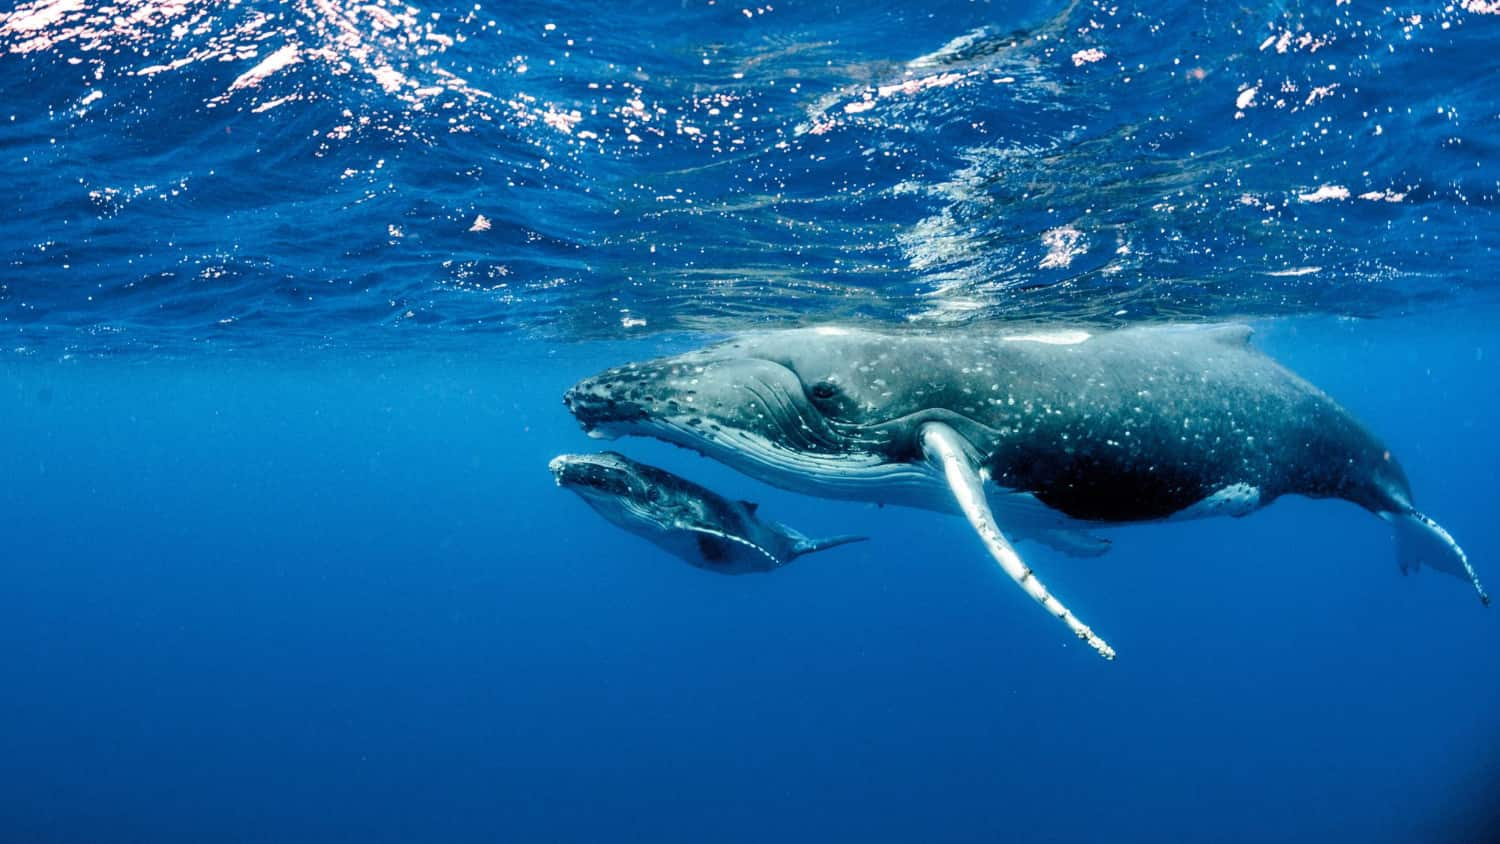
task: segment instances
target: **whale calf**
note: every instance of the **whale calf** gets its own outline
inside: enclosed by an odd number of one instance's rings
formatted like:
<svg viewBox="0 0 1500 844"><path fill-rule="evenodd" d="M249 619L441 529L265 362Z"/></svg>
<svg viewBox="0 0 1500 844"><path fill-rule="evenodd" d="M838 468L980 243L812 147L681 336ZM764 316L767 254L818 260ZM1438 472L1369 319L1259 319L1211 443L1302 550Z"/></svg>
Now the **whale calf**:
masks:
<svg viewBox="0 0 1500 844"><path fill-rule="evenodd" d="M740 337L686 354L616 367L578 382L563 398L586 432L599 437L647 435L698 451L765 482L806 494L954 511L966 516L991 555L1020 587L1108 659L1115 651L1052 595L1016 552L1013 542L1029 539L1078 556L1104 553L1110 544L1089 531L1102 526L1219 515L1243 516L1287 494L1347 499L1389 522L1395 528L1398 563L1404 573L1424 565L1468 580L1486 605L1487 595L1462 550L1443 528L1415 508L1407 477L1385 446L1330 397L1252 347L1247 326L1159 326L1106 331L1004 330L884 331L837 327L785 330Z"/></svg>
<svg viewBox="0 0 1500 844"><path fill-rule="evenodd" d="M637 462L613 451L594 454L569 454L556 457L548 464L558 485L576 492L590 506L614 524L647 539L697 567L722 574L743 574L773 571L806 554L865 539L854 535L813 540L782 524L764 521L758 517L756 503L731 500L664 470Z"/></svg>

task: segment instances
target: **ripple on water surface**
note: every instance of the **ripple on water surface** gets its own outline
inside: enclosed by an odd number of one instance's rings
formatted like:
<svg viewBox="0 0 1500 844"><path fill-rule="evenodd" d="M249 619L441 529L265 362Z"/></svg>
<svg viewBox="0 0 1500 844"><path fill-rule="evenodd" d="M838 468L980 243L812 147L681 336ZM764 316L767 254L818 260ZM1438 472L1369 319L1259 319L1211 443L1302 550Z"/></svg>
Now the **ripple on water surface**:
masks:
<svg viewBox="0 0 1500 844"><path fill-rule="evenodd" d="M1487 273L1499 238L1496 111L1486 81L1500 75L1500 8L1487 2L1366 9L1345 4L1240 8L1086 3L1001 9L868 4L856 15L770 5L690 4L665 13L650 4L455 5L299 0L287 3L35 0L0 15L1 154L14 216L1 241L0 315L5 349L97 352L196 345L423 345L483 332L521 332L561 338L839 319L946 324L998 317L1113 321L1323 312L1366 316L1490 297Z"/></svg>

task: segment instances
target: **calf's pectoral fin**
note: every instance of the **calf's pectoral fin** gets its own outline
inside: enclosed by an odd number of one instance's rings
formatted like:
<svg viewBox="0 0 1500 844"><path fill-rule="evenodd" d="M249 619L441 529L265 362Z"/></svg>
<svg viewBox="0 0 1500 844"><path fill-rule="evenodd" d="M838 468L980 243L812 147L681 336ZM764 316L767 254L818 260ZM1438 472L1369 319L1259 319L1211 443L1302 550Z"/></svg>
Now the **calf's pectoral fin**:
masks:
<svg viewBox="0 0 1500 844"><path fill-rule="evenodd" d="M1002 569L1029 595L1091 645L1103 658L1114 659L1115 651L1053 596L1024 563L998 527L984 493L983 482L975 468L973 459L965 452L965 442L954 429L940 422L929 422L922 425L919 435L924 454L943 474L960 508Z"/></svg>
<svg viewBox="0 0 1500 844"><path fill-rule="evenodd" d="M685 526L683 527L697 535L697 542L699 550L705 560L711 563L728 563L737 551L756 553L765 557L778 566L782 564L771 552L748 540L734 535L697 526Z"/></svg>
<svg viewBox="0 0 1500 844"><path fill-rule="evenodd" d="M1488 607L1490 600L1465 553L1448 532L1432 519L1415 510L1403 513L1381 512L1380 516L1392 524L1396 532L1397 559L1403 573L1415 571L1425 564L1436 570L1470 581L1484 604Z"/></svg>
<svg viewBox="0 0 1500 844"><path fill-rule="evenodd" d="M727 544L721 537L699 532L696 536L696 542L699 553L704 560L711 563L723 562L729 554Z"/></svg>

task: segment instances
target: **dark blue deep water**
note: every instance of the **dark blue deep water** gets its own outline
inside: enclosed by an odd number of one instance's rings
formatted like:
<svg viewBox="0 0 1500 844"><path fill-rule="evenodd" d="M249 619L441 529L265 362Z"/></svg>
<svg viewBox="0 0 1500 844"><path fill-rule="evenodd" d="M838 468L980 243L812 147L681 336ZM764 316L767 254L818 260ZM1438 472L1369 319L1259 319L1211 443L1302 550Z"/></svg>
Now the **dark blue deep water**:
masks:
<svg viewBox="0 0 1500 844"><path fill-rule="evenodd" d="M1500 585L1500 531L1492 485L1500 469L1500 287L1500 6L1494 2L972 3L511 2L489 5L333 0L27 0L0 13L0 842L786 842L1469 842L1500 838L1500 623L1461 582L1430 572L1399 576L1387 527L1348 503L1288 498L1251 517L1117 529L1098 560L1022 547L1052 588L1121 652L1108 664L1065 634L997 571L961 518L800 497L652 441L616 445L815 533L873 537L761 577L717 578L619 531L551 482L549 457L592 448L558 399L570 383L607 365L687 349L737 330L820 323L943 327L1042 321L1104 327L1171 320L1251 322L1256 344L1332 394L1386 440L1410 474L1418 503L1462 541L1481 576Z"/></svg>

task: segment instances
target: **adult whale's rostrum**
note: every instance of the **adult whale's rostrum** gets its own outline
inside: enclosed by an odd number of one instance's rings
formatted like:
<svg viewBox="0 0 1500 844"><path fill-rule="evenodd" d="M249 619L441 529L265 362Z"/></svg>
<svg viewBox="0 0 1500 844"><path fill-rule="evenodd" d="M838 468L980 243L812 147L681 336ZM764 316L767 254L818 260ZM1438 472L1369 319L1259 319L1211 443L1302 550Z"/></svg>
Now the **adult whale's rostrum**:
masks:
<svg viewBox="0 0 1500 844"><path fill-rule="evenodd" d="M1249 345L1250 329L1240 326L1147 326L1106 332L961 329L927 332L819 327L746 336L682 355L613 368L575 384L564 400L586 431L596 436L646 435L688 447L771 484L803 493L962 512L1009 576L1107 658L1114 651L1052 596L1016 553L1011 540L1034 540L1075 555L1103 554L1109 543L1088 534L1089 527L1213 515L1242 516L1286 494L1348 499L1393 524L1402 572L1425 565L1469 580L1487 605L1489 600L1461 549L1441 527L1415 509L1406 476L1386 447L1331 398Z"/></svg>

